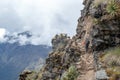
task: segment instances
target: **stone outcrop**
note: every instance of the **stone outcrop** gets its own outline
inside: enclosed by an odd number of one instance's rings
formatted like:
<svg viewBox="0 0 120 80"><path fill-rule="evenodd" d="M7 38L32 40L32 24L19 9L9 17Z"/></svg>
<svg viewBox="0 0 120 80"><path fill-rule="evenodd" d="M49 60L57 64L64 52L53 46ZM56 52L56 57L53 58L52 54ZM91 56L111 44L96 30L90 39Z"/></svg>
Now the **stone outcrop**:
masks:
<svg viewBox="0 0 120 80"><path fill-rule="evenodd" d="M20 76L19 80L24 80L28 77L26 76L32 73L32 71L27 70L23 71L20 75Z"/></svg>
<svg viewBox="0 0 120 80"><path fill-rule="evenodd" d="M120 44L120 21L119 23L120 18L118 17L114 17L114 16L109 18L110 15L111 14L106 11L106 7L108 4L108 2L106 2L110 0L104 1L102 1L98 4L95 3L100 0L84 0L83 4L85 5L84 9L81 12L81 16L78 20L78 23L76 31L76 35L72 37L72 39L65 34L56 35L52 40L53 50L49 55L47 59L46 58L46 63L40 72L41 76L38 76L36 80L61 80L61 78L71 65L73 65L77 67L79 73L80 73L77 79L78 80L109 80L109 77L108 77L106 72L105 71L101 66L102 66L100 60L99 62L99 57L101 56L104 51L111 47L119 46Z"/></svg>

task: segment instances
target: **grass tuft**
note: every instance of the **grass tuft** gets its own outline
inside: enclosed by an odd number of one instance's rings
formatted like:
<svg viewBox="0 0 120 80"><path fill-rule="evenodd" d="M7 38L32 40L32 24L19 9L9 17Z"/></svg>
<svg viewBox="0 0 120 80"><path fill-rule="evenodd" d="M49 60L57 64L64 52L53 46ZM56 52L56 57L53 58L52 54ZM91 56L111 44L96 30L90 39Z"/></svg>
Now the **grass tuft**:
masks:
<svg viewBox="0 0 120 80"><path fill-rule="evenodd" d="M102 62L103 60L105 64L112 67L113 66L120 66L120 47L117 47L115 48L105 52L105 54L102 59Z"/></svg>

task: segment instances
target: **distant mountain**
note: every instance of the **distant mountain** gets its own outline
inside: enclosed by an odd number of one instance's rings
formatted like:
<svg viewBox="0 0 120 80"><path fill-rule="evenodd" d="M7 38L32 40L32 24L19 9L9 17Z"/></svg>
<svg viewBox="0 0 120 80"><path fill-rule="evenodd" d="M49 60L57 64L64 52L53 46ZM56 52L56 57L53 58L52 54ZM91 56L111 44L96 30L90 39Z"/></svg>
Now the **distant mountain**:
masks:
<svg viewBox="0 0 120 80"><path fill-rule="evenodd" d="M21 45L30 44L31 42L30 43L30 38L33 38L31 37L36 36L34 35L29 31L25 31L23 32L10 34L6 34L4 37L4 42L11 43L19 43ZM2 42L3 42L3 41L2 40Z"/></svg>
<svg viewBox="0 0 120 80"><path fill-rule="evenodd" d="M28 36L28 38L32 36L32 33L30 31L26 31L24 32L18 33L18 36L22 35L26 35L27 38Z"/></svg>
<svg viewBox="0 0 120 80"><path fill-rule="evenodd" d="M43 63L44 65L44 59L47 57L48 53L51 49L51 47L50 46L42 45L35 45L31 44L19 45L21 44L17 41L13 42L14 43L9 43L9 40L16 40L18 39L14 37L16 36L6 35L5 38L9 39L7 43L7 41L3 43L0 43L0 80L17 80L17 79L19 75L23 70L27 68L31 69L34 68L34 65L38 65L38 67L42 65ZM28 33L30 32L25 32L23 33L16 34L19 36L21 35L23 36L27 36L27 38L31 37L33 35Z"/></svg>

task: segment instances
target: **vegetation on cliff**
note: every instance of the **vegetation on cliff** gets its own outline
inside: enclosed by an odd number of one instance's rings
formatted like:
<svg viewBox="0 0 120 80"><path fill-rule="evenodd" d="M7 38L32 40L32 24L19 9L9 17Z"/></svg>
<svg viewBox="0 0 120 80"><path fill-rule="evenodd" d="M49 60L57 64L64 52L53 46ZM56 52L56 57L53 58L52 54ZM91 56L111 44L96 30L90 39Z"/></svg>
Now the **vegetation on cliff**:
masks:
<svg viewBox="0 0 120 80"><path fill-rule="evenodd" d="M63 80L76 80L78 75L78 72L75 66L71 66L68 70L68 71L63 74L62 79Z"/></svg>
<svg viewBox="0 0 120 80"><path fill-rule="evenodd" d="M120 77L120 47L114 47L116 48L112 48L105 51L103 57L102 55L101 62L102 62L104 66L103 66L105 69L107 73L107 74L110 78L110 80L118 80Z"/></svg>
<svg viewBox="0 0 120 80"><path fill-rule="evenodd" d="M108 51L106 51L104 57L103 55L103 60L105 64L111 67L116 66L120 66L120 47L115 47L117 48L114 48Z"/></svg>
<svg viewBox="0 0 120 80"><path fill-rule="evenodd" d="M120 2L116 0L111 0L107 2L109 3L108 4L106 8L107 12L109 13L111 17L119 17L120 13Z"/></svg>

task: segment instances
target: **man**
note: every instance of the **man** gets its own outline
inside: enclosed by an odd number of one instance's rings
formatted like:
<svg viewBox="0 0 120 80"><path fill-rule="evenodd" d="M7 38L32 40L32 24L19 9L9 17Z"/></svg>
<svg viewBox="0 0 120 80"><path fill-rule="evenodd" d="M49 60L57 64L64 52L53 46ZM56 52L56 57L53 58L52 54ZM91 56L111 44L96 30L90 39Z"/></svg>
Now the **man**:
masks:
<svg viewBox="0 0 120 80"><path fill-rule="evenodd" d="M85 44L85 48L86 54L88 51L90 42L88 37L87 39L86 37Z"/></svg>

